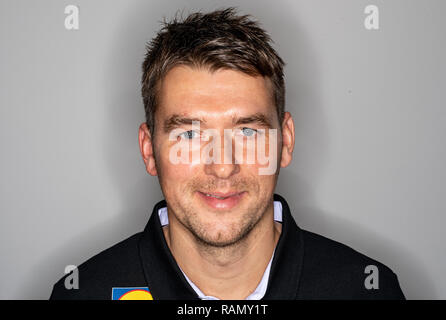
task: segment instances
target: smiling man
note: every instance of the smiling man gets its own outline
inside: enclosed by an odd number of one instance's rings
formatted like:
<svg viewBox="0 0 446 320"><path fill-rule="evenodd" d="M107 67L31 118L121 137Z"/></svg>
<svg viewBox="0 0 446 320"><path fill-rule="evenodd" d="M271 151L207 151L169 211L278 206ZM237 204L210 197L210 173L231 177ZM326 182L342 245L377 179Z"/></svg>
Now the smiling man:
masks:
<svg viewBox="0 0 446 320"><path fill-rule="evenodd" d="M56 299L348 299L405 299L395 274L387 267L339 243L299 228L296 224L285 199L274 193L280 170L291 163L294 144L294 124L290 113L285 111L285 87L283 77L283 62L272 47L269 36L248 16L239 16L232 8L204 14L195 12L182 21L174 20L166 24L149 45L143 65L142 92L147 120L139 128L139 145L147 173L158 178L165 199L156 204L145 230L95 256L79 267L79 289L66 288L69 274L55 285L51 298Z"/></svg>

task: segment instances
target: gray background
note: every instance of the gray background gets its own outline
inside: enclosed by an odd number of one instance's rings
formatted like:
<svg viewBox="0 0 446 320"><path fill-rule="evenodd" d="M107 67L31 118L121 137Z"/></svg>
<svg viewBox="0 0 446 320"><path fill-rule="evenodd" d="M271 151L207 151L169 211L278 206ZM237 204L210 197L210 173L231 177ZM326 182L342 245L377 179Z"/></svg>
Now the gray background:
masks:
<svg viewBox="0 0 446 320"><path fill-rule="evenodd" d="M1 0L0 9L0 106L0 201L0 299L47 299L54 282L63 276L65 265L79 264L96 253L143 229L155 202L162 198L157 179L146 174L139 152L137 140L138 125L144 120L139 81L146 40L153 37L163 17L172 17L177 10L214 9L232 5L257 17L275 40L275 46L286 62L287 108L294 116L296 127L296 146L293 164L282 171L277 191L287 199L300 226L344 243L386 264L396 272L406 296L411 299L446 298L446 249L444 233L446 200L445 89L445 1L362 1L358 0L328 1L127 1L33 1ZM369 4L378 5L380 12L380 30L370 32L364 28L364 7ZM69 3L80 7L80 30L66 31L64 9Z"/></svg>

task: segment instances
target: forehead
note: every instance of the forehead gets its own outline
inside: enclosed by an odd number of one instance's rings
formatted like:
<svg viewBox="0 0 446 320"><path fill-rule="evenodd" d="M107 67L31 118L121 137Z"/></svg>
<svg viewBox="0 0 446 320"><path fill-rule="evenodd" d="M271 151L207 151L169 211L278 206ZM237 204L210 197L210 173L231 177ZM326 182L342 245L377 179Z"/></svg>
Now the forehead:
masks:
<svg viewBox="0 0 446 320"><path fill-rule="evenodd" d="M162 80L159 92L159 107L157 111L162 118L175 114L181 114L206 118L214 117L217 119L223 116L243 116L255 113L262 113L269 117L274 117L275 109L272 98L270 81L260 76L251 76L239 71L224 69L211 71L206 68L194 68L182 65L172 68Z"/></svg>

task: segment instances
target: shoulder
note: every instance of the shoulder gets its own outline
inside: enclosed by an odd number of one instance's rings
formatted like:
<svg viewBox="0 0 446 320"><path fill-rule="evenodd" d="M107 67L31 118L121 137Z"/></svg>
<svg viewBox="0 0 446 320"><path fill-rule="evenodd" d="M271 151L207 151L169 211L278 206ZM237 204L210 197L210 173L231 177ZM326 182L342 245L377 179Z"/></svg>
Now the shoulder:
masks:
<svg viewBox="0 0 446 320"><path fill-rule="evenodd" d="M94 256L78 266L78 277L79 289L66 289L65 283L70 274L64 275L54 286L50 299L110 299L112 288L117 287L141 286L144 282L144 278L139 256L139 240L142 233L138 233L105 250Z"/></svg>
<svg viewBox="0 0 446 320"><path fill-rule="evenodd" d="M404 299L397 277L391 269L382 263L371 258L355 250L348 246L320 235L302 229L302 236L304 243L304 253L301 279L300 292L310 298L333 299L331 298L346 299Z"/></svg>
<svg viewBox="0 0 446 320"><path fill-rule="evenodd" d="M373 263L380 264L380 263L346 245L318 234L306 230L302 230L303 238L305 246L305 258L308 263L318 263L322 269L325 266L329 266L338 270L347 269L357 265L361 266L365 263ZM390 270L386 266L385 269Z"/></svg>

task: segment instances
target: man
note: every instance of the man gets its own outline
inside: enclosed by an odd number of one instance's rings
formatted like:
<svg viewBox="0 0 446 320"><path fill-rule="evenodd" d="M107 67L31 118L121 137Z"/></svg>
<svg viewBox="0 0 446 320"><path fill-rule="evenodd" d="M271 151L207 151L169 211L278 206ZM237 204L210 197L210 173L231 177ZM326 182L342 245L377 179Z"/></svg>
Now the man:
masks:
<svg viewBox="0 0 446 320"><path fill-rule="evenodd" d="M290 165L294 146L294 125L290 113L285 111L283 62L271 46L269 36L248 16L239 16L232 8L204 14L195 12L183 20L167 23L150 44L143 64L142 93L147 120L139 129L139 145L147 172L158 177L165 200L156 204L145 230L102 252L79 267L79 290L67 289L64 277L54 287L51 299L330 299L405 299L396 276L390 269L344 245L299 228L296 224L285 199L274 193L280 169Z"/></svg>

